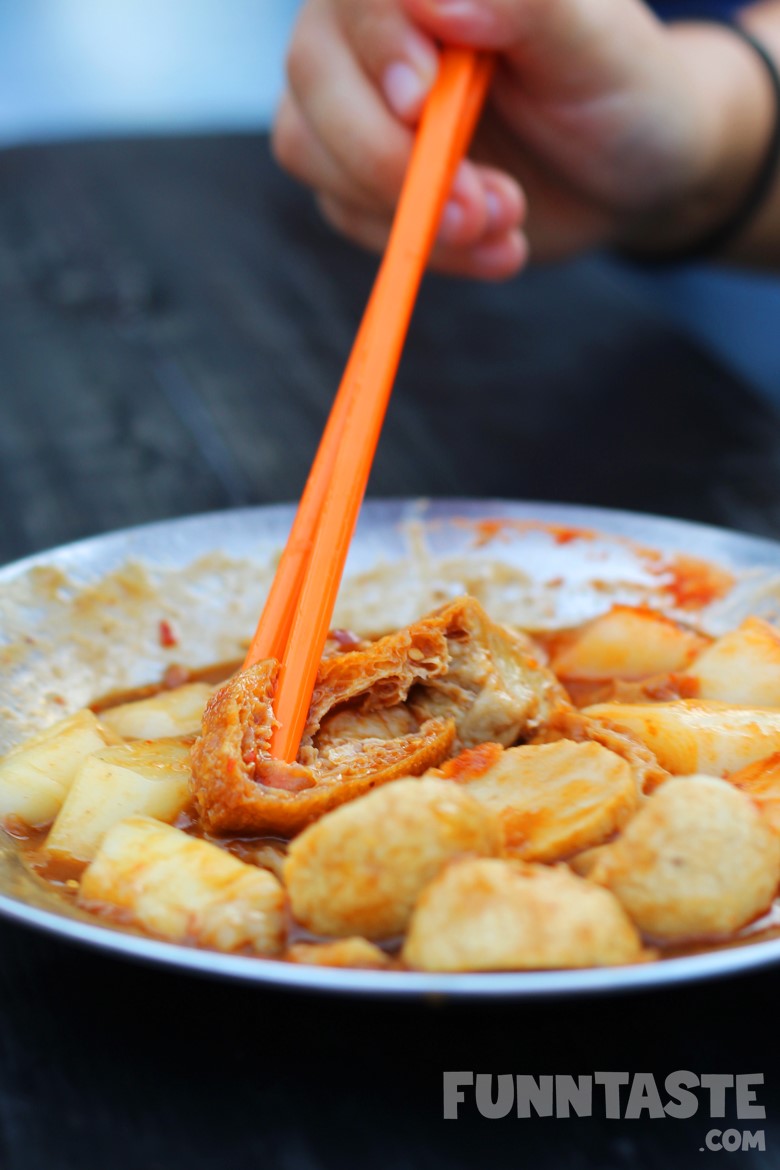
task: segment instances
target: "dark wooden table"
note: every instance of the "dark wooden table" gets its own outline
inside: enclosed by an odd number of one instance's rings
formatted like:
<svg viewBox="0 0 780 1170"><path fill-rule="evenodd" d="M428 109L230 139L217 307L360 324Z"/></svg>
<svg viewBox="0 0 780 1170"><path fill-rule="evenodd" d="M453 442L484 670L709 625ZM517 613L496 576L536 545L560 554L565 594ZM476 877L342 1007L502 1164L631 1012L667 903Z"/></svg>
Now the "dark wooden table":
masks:
<svg viewBox="0 0 780 1170"><path fill-rule="evenodd" d="M139 967L2 924L0 943L0 1170L174 1170L216 1166L280 1170L589 1168L702 1166L716 1155L698 1152L710 1127L765 1129L766 1152L719 1154L729 1165L780 1166L779 975L775 971L649 995L543 1004L413 1004L321 999L230 986ZM69 145L0 154L0 561L113 527L233 505L291 499L298 494L372 278L374 262L336 239L316 218L308 197L275 171L263 139L248 137ZM780 536L780 441L774 411L650 308L624 271L592 260L491 289L431 278L424 289L373 475L372 494L498 495L594 503L683 516ZM709 1121L705 1103L691 1120L581 1118L487 1121L467 1108L459 1122L442 1120L443 1070L575 1075L604 1070L666 1074L681 1068L700 1073L763 1073L766 1122Z"/></svg>

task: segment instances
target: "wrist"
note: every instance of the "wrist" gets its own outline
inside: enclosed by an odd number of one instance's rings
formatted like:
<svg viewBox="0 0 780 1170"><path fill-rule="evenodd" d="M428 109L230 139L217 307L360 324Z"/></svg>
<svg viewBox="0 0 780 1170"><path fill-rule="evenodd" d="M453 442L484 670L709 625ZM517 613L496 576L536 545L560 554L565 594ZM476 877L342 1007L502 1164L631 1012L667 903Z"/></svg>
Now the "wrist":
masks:
<svg viewBox="0 0 780 1170"><path fill-rule="evenodd" d="M776 98L767 68L754 48L728 26L716 23L694 22L670 26L668 31L679 77L683 79L687 119L687 144L667 190L618 231L618 245L639 257L662 260L667 252L671 258L707 239L738 212L759 176L777 118Z"/></svg>

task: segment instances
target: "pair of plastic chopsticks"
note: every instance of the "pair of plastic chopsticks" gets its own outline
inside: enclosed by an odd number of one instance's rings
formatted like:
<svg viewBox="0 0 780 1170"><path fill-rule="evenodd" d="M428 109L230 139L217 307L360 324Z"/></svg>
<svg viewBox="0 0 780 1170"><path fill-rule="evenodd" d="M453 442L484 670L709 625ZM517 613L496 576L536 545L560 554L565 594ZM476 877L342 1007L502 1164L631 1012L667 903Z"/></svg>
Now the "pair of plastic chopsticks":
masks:
<svg viewBox="0 0 780 1170"><path fill-rule="evenodd" d="M484 101L493 67L492 56L458 48L444 48L437 77L423 111L387 247L266 603L244 664L245 669L262 660L275 657L280 664L274 707L279 725L271 742L271 754L291 763L297 755L343 571L418 290L436 235L439 221L457 166L465 153Z"/></svg>

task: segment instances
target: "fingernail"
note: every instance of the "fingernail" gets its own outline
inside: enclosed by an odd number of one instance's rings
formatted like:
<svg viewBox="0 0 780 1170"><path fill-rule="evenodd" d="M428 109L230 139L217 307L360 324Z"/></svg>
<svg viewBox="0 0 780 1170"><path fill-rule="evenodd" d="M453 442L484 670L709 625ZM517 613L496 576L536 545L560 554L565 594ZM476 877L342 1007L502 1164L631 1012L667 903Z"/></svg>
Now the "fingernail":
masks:
<svg viewBox="0 0 780 1170"><path fill-rule="evenodd" d="M443 14L456 16L467 15L471 15L476 11L477 7L472 0L431 0L433 7Z"/></svg>
<svg viewBox="0 0 780 1170"><path fill-rule="evenodd" d="M487 225L489 229L494 229L503 221L503 204L499 197L494 191L488 190L485 194L485 205L487 216Z"/></svg>
<svg viewBox="0 0 780 1170"><path fill-rule="evenodd" d="M490 279L506 279L514 275L529 261L529 251L527 239L522 233L515 229L507 233L500 238L477 246L470 253L472 261L482 270L482 275Z"/></svg>
<svg viewBox="0 0 780 1170"><path fill-rule="evenodd" d="M445 206L442 215L440 225L440 236L444 239L456 237L463 227L465 219L465 212L461 205L453 200L449 200Z"/></svg>
<svg viewBox="0 0 780 1170"><path fill-rule="evenodd" d="M416 115L427 94L429 85L412 66L400 60L388 66L383 77L383 87L386 98L393 111L399 116L404 118Z"/></svg>
<svg viewBox="0 0 780 1170"><path fill-rule="evenodd" d="M474 0L430 0L431 6L440 17L457 20L476 20L483 22L489 19L489 14L484 13L484 6L474 2Z"/></svg>

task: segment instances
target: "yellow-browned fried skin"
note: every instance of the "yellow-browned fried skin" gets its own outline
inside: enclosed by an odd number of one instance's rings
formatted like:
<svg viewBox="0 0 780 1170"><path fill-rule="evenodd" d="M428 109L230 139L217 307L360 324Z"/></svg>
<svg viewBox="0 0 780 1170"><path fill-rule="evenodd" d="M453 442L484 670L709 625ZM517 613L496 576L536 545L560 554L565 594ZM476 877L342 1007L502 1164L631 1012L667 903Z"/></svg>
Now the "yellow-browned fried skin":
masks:
<svg viewBox="0 0 780 1170"><path fill-rule="evenodd" d="M353 937L327 943L297 943L291 946L284 957L290 961L302 964L338 968L380 969L389 967L392 963L390 956L365 938Z"/></svg>
<svg viewBox="0 0 780 1170"><path fill-rule="evenodd" d="M504 834L505 851L513 856L530 861L557 861L602 842L621 828L635 811L639 802L639 790L630 766L623 758L597 743L560 740L551 744L510 748L502 753L482 771L460 772L459 780L466 790L498 815ZM446 775L449 763L439 770Z"/></svg>
<svg viewBox="0 0 780 1170"><path fill-rule="evenodd" d="M700 773L721 777L780 749L780 710L735 706L715 701L679 700L675 702L625 704L621 703L603 703L587 708L584 714L622 729L643 742L654 754L661 766L674 775L689 775Z"/></svg>
<svg viewBox="0 0 780 1170"><path fill-rule="evenodd" d="M593 742L599 744L623 758L630 766L639 791L645 793L652 791L669 778L669 772L661 766L653 751L631 730L599 715L590 715L598 708L589 708L587 712L559 707L552 715L545 727L533 737L532 743L541 744L569 740L576 742Z"/></svg>
<svg viewBox="0 0 780 1170"><path fill-rule="evenodd" d="M423 892L413 914L402 954L405 964L415 969L433 971L485 971L589 967L637 962L642 956L640 937L616 898L560 866L553 867L490 859L465 861L448 866Z"/></svg>
<svg viewBox="0 0 780 1170"><path fill-rule="evenodd" d="M725 937L761 914L769 906L780 879L780 843L748 796L724 781L702 775L673 779L656 791L615 842L604 848L589 877L612 891L645 936L659 943Z"/></svg>
<svg viewBox="0 0 780 1170"><path fill-rule="evenodd" d="M301 749L306 752L328 712L347 704L357 714L395 707L406 699L410 689L415 683L445 675L449 661L446 632L443 623L424 619L416 624L385 636L362 648L323 659L316 680Z"/></svg>
<svg viewBox="0 0 780 1170"><path fill-rule="evenodd" d="M321 753L310 743L303 750L309 763L282 764L271 758L268 751L274 722L271 703L277 670L276 664L268 660L240 673L215 694L205 711L203 733L192 751L193 793L203 824L212 832L293 834L331 809L397 777L418 774L448 755L454 739L455 729L452 720L428 720L421 724L414 722L415 731L392 739L376 736L346 741L327 736Z"/></svg>
<svg viewBox="0 0 780 1170"><path fill-rule="evenodd" d="M756 805L774 832L780 835L780 751L764 759L758 761L728 776L728 781L747 794Z"/></svg>
<svg viewBox="0 0 780 1170"><path fill-rule="evenodd" d="M370 939L390 938L403 932L418 895L447 861L463 855L495 855L501 847L501 832L495 815L455 784L437 779L407 779L398 781L335 810L304 831L291 843L283 872L295 918L314 933L339 937L359 934Z"/></svg>
<svg viewBox="0 0 780 1170"><path fill-rule="evenodd" d="M552 674L537 663L525 639L491 622L474 599L464 598L407 628L355 650L329 656L321 664L298 760L293 765L272 760L268 749L274 726L272 702L278 668L274 662L263 662L229 680L211 699L205 711L202 734L192 752L193 792L203 824L213 832L293 834L328 811L400 776L415 776L448 757L454 745L492 738L508 743L537 726L567 699Z"/></svg>

